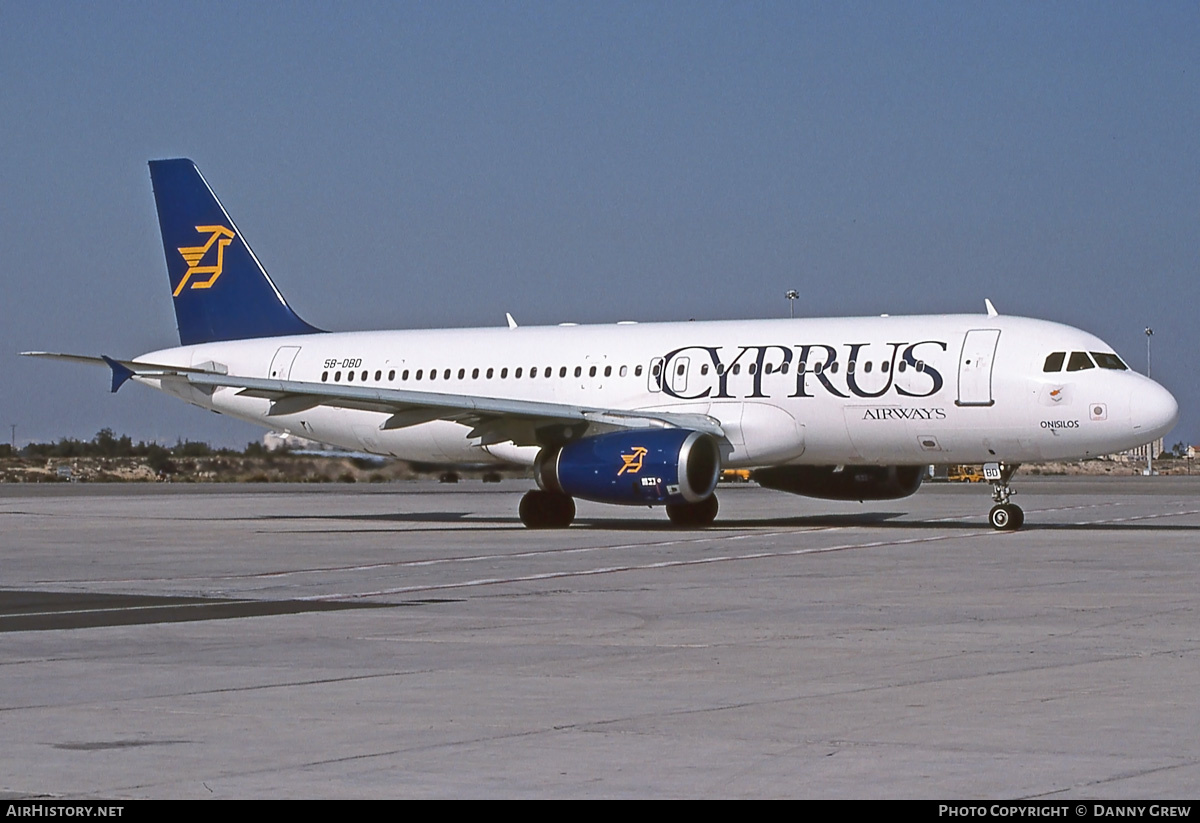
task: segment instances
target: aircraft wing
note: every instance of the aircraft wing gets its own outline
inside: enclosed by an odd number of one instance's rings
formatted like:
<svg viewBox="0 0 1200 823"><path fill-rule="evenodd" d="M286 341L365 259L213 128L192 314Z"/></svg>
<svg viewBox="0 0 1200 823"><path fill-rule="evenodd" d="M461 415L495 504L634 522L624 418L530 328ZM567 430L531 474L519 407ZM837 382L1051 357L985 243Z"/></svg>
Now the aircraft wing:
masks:
<svg viewBox="0 0 1200 823"><path fill-rule="evenodd" d="M517 445L546 445L601 432L627 428L683 428L725 437L719 421L707 415L645 410L627 410L492 397L237 376L209 370L89 356L40 352L23 352L27 355L109 367L113 374L113 393L131 377L162 380L177 380L210 392L222 389L237 389L239 394L271 400L268 416L288 415L323 406L380 412L390 415L381 425L380 430L394 430L436 420L452 421L472 426L467 438L480 438L483 445L512 441Z"/></svg>

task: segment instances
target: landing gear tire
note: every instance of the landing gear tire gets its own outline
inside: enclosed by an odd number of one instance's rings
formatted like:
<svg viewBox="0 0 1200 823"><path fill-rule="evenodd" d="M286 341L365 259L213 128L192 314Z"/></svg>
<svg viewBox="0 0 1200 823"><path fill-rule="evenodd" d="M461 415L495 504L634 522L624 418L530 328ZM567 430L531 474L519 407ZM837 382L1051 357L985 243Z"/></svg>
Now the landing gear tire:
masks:
<svg viewBox="0 0 1200 823"><path fill-rule="evenodd" d="M577 510L571 496L540 490L531 490L523 496L519 505L519 515L522 522L529 529L567 528L573 520Z"/></svg>
<svg viewBox="0 0 1200 823"><path fill-rule="evenodd" d="M666 512L670 520L674 525L684 527L701 527L709 525L715 520L719 507L715 493L701 501L693 503L670 503L666 505Z"/></svg>
<svg viewBox="0 0 1200 823"><path fill-rule="evenodd" d="M994 506L991 510L989 516L989 521L993 528L1000 531L1015 531L1023 525L1024 519L1023 510L1017 505L1009 503Z"/></svg>
<svg viewBox="0 0 1200 823"><path fill-rule="evenodd" d="M986 463L983 467L984 475L992 484L994 505L989 514L989 521L993 528L1000 531L1015 531L1023 525L1024 513L1020 507L1008 501L1015 492L1009 484L1020 464L994 463Z"/></svg>

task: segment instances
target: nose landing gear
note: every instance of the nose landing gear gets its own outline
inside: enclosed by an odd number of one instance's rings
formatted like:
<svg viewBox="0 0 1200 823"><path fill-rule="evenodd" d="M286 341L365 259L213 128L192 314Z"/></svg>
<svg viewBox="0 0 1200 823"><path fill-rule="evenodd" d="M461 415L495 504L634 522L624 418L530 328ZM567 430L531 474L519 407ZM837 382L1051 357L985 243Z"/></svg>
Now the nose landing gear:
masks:
<svg viewBox="0 0 1200 823"><path fill-rule="evenodd" d="M1002 531L1015 531L1023 525L1024 514L1022 509L1009 501L1014 492L1009 483L1020 464L988 463L983 466L985 479L992 483L994 505L989 514L989 521L993 528Z"/></svg>

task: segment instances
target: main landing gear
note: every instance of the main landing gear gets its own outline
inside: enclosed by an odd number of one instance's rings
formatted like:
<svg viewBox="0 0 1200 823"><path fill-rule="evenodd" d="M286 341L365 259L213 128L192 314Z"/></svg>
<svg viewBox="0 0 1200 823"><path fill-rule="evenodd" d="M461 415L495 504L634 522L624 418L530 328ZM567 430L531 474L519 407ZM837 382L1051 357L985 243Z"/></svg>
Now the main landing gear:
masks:
<svg viewBox="0 0 1200 823"><path fill-rule="evenodd" d="M564 494L540 490L531 490L523 496L519 505L519 515L522 522L528 529L539 529L567 528L575 518L576 510L573 498Z"/></svg>
<svg viewBox="0 0 1200 823"><path fill-rule="evenodd" d="M719 506L715 494L710 494L706 499L693 503L670 503L666 505L666 512L670 520L674 525L684 527L701 527L709 525L715 520Z"/></svg>
<svg viewBox="0 0 1200 823"><path fill-rule="evenodd" d="M572 522L576 513L575 501L569 495L542 490L530 490L522 497L519 507L519 515L523 524L529 529L556 529L567 528ZM695 503L668 503L665 508L669 519L674 525L682 527L703 527L712 523L718 513L718 502L714 493L703 500Z"/></svg>
<svg viewBox="0 0 1200 823"><path fill-rule="evenodd" d="M1015 531L1023 525L1024 515L1022 508L1008 501L1014 493L1009 483L1020 464L989 463L984 465L984 477L992 483L994 505L989 514L989 521L993 528L1002 531Z"/></svg>

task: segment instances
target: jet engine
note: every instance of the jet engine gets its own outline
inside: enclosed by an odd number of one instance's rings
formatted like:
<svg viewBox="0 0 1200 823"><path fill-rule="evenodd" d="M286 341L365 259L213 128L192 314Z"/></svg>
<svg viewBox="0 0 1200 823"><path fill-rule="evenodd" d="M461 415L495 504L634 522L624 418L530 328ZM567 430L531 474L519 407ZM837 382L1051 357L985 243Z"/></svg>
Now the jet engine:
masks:
<svg viewBox="0 0 1200 823"><path fill-rule="evenodd" d="M903 498L914 494L920 486L926 471L925 466L841 466L778 466L754 470L750 477L763 487L815 498L835 500L886 500Z"/></svg>
<svg viewBox="0 0 1200 823"><path fill-rule="evenodd" d="M639 429L592 436L558 447L542 449L535 463L535 477L541 490L605 503L639 505L698 502L710 497L717 483L720 470L720 453L716 440L709 434L682 429Z"/></svg>

